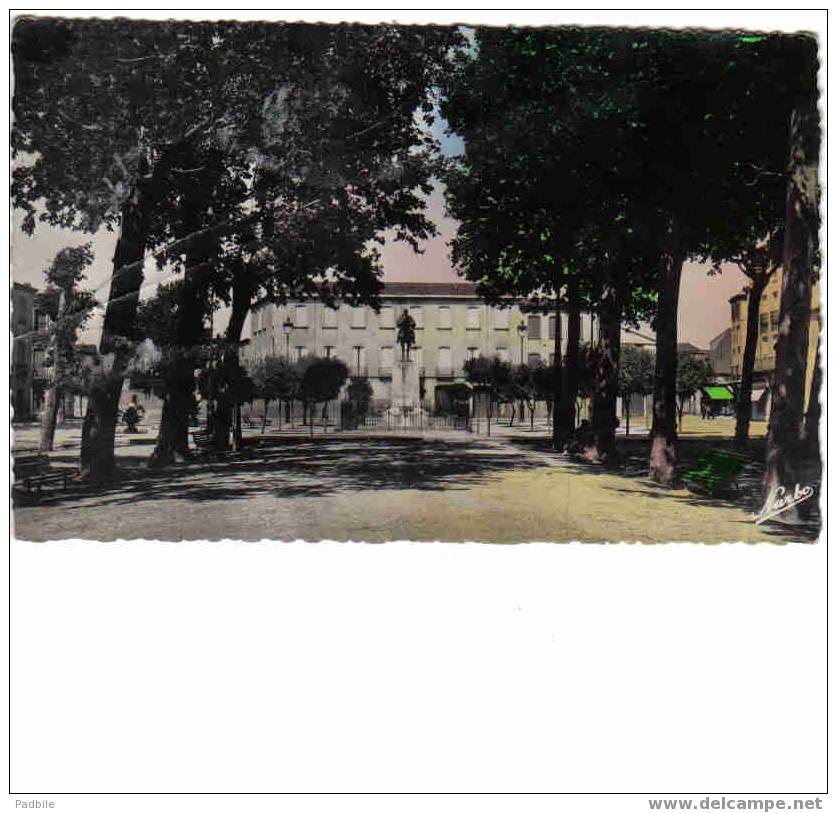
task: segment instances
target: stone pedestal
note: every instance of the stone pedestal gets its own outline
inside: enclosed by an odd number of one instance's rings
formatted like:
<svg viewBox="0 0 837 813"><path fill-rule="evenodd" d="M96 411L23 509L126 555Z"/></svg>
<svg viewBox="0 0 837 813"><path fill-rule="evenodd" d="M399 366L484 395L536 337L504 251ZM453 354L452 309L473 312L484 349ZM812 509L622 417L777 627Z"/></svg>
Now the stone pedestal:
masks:
<svg viewBox="0 0 837 813"><path fill-rule="evenodd" d="M390 421L395 426L400 426L404 428L414 428L422 424L423 412L421 404L419 369L415 360L397 361L393 363L390 407L388 411Z"/></svg>
<svg viewBox="0 0 837 813"><path fill-rule="evenodd" d="M393 365L391 395L391 407L395 409L420 407L420 386L418 366L414 360L407 361L396 361Z"/></svg>

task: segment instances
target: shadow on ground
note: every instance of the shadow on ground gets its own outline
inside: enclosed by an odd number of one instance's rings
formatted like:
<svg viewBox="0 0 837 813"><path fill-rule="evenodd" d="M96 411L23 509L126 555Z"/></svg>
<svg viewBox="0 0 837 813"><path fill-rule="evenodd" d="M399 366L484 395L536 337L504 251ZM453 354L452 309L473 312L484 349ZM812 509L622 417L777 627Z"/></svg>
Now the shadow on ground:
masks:
<svg viewBox="0 0 837 813"><path fill-rule="evenodd" d="M620 438L616 441L620 465L611 467L586 461L579 457L568 458L552 449L551 438L542 437L517 437L509 439L509 443L517 447L552 455L582 467L585 473L620 476L631 482L625 487L608 487L621 493L633 493L659 499L663 510L666 500L678 501L701 506L724 506L742 509L753 516L761 509L761 489L766 451L766 438L753 438L746 454L747 461L736 482L737 487L731 487L712 495L698 493L691 490L675 489L655 483L648 479L648 463L651 441L647 438ZM816 542L822 529L819 505L820 461L812 460L808 469L808 484L814 485L817 489L815 498L806 507L808 514L803 521L793 525L785 524L778 520L769 520L762 525L762 531L780 541ZM687 470L696 464L700 457L711 451L740 451L735 448L734 439L726 437L685 437L678 438L678 453L682 470Z"/></svg>
<svg viewBox="0 0 837 813"><path fill-rule="evenodd" d="M140 501L181 500L195 501L238 500L259 495L271 495L279 499L306 496L324 496L340 492L374 489L413 489L431 491L471 487L483 479L511 471L543 467L543 461L471 442L436 441L418 438L342 438L268 440L214 460L198 460L159 470L142 468L143 458L121 458L118 477L105 484L74 483L65 491L44 492L39 499L17 492L14 497L16 506L38 505L58 506L72 511L75 507L116 506ZM55 455L55 463L68 462Z"/></svg>

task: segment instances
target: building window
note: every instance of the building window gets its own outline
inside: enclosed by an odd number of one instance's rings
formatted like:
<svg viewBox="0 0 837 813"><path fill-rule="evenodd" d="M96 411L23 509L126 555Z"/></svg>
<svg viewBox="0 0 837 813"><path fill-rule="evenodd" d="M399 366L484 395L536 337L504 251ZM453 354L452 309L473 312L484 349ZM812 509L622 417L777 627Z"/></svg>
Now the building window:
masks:
<svg viewBox="0 0 837 813"><path fill-rule="evenodd" d="M45 350L41 349L34 349L32 353L32 364L35 371L41 370L45 367L46 357Z"/></svg>
<svg viewBox="0 0 837 813"><path fill-rule="evenodd" d="M760 313L760 331L763 333L768 331L769 327L769 314L765 313Z"/></svg>
<svg viewBox="0 0 837 813"><path fill-rule="evenodd" d="M438 365L440 372L450 373L452 370L452 355L450 347L440 347L438 357Z"/></svg>
<svg viewBox="0 0 837 813"><path fill-rule="evenodd" d="M332 358L334 354L335 347L333 346L328 346L328 345L324 347L324 353L326 358Z"/></svg>
<svg viewBox="0 0 837 813"><path fill-rule="evenodd" d="M541 319L540 315L530 315L528 318L528 340L541 340Z"/></svg>
<svg viewBox="0 0 837 813"><path fill-rule="evenodd" d="M497 354L501 361L505 362L509 362L509 353L508 348L504 347L497 347Z"/></svg>
<svg viewBox="0 0 837 813"><path fill-rule="evenodd" d="M530 367L539 365L541 362L541 357L539 353L528 353L527 359L527 363Z"/></svg>
<svg viewBox="0 0 837 813"><path fill-rule="evenodd" d="M555 362L555 353L550 353L549 356L549 364L550 366L554 366Z"/></svg>
<svg viewBox="0 0 837 813"><path fill-rule="evenodd" d="M296 360L300 360L304 357L306 349L304 346L295 346L296 356Z"/></svg>
<svg viewBox="0 0 837 813"><path fill-rule="evenodd" d="M467 320L466 325L467 329L479 329L480 325L479 314L480 316L480 311L479 307L469 306L467 310Z"/></svg>
<svg viewBox="0 0 837 813"><path fill-rule="evenodd" d="M381 308L380 315L380 328L395 328L394 315L394 309L390 306L385 306Z"/></svg>
<svg viewBox="0 0 837 813"><path fill-rule="evenodd" d="M494 311L494 327L498 330L508 330L509 326L509 309L498 309Z"/></svg>
<svg viewBox="0 0 837 813"><path fill-rule="evenodd" d="M385 370L391 370L393 365L394 355L393 347L388 346L381 349L381 367Z"/></svg>
<svg viewBox="0 0 837 813"><path fill-rule="evenodd" d="M366 372L366 349L362 346L354 346L352 349L352 361L350 367L350 371L358 375L364 375Z"/></svg>
<svg viewBox="0 0 837 813"><path fill-rule="evenodd" d="M778 330L779 320L779 311L777 310L771 312L770 316L771 328L773 331Z"/></svg>
<svg viewBox="0 0 837 813"><path fill-rule="evenodd" d="M308 328L308 317L306 305L295 305L294 326L297 328Z"/></svg>
<svg viewBox="0 0 837 813"><path fill-rule="evenodd" d="M323 328L336 328L338 325L338 313L337 309L325 306L323 310Z"/></svg>
<svg viewBox="0 0 837 813"><path fill-rule="evenodd" d="M467 347L468 359L476 359L479 355L479 348L475 347Z"/></svg>
<svg viewBox="0 0 837 813"><path fill-rule="evenodd" d="M361 329L366 327L366 307L352 307L352 328L359 328Z"/></svg>
<svg viewBox="0 0 837 813"><path fill-rule="evenodd" d="M415 323L416 329L423 329L424 325L423 314L423 306L412 306L408 309Z"/></svg>
<svg viewBox="0 0 837 813"><path fill-rule="evenodd" d="M550 340L554 340L556 335L556 315L550 315L548 322L548 337Z"/></svg>
<svg viewBox="0 0 837 813"><path fill-rule="evenodd" d="M439 321L438 325L439 329L451 329L452 326L450 306L439 306Z"/></svg>
<svg viewBox="0 0 837 813"><path fill-rule="evenodd" d="M49 315L40 311L36 311L34 315L35 327L35 331L45 331L49 329L51 322Z"/></svg>

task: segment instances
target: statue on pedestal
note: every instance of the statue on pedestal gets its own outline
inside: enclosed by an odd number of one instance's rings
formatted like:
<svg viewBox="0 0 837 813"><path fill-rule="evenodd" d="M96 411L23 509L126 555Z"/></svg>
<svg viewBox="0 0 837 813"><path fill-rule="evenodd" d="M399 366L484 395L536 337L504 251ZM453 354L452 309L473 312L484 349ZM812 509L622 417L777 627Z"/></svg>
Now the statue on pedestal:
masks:
<svg viewBox="0 0 837 813"><path fill-rule="evenodd" d="M397 324L397 341L401 348L401 361L409 361L409 353L410 349L415 343L415 333L416 323L407 310L405 309L399 318Z"/></svg>

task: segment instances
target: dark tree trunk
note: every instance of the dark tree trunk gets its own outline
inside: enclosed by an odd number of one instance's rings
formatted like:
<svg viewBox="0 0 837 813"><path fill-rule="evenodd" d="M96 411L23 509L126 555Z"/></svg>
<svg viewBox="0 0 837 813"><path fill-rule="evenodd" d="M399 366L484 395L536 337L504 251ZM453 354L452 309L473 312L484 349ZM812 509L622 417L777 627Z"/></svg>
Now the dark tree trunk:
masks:
<svg viewBox="0 0 837 813"><path fill-rule="evenodd" d="M768 504L781 486L793 493L796 484L804 485L810 461L806 456L803 418L813 271L817 259L819 217L818 212L819 191L817 173L819 150L819 129L815 89L811 88L811 98L799 109L794 110L791 121L789 179L786 203L786 216L779 332L776 348L776 362L772 392L772 407L768 431L766 469L763 484L763 502ZM791 519L794 512L788 511L781 516Z"/></svg>
<svg viewBox="0 0 837 813"><path fill-rule="evenodd" d="M261 434L264 435L265 433L267 422L267 417L269 401L268 399L264 399L264 410Z"/></svg>
<svg viewBox="0 0 837 813"><path fill-rule="evenodd" d="M625 433L626 439L629 435L630 423L630 400L631 396L629 392L627 395L623 394L623 411L625 419Z"/></svg>
<svg viewBox="0 0 837 813"><path fill-rule="evenodd" d="M567 341L565 358L561 368L563 379L561 388L560 405L560 415L558 419L559 429L565 439L575 430L576 418L576 403L578 391L580 337L581 329L581 321L579 285L578 274L571 274L568 283ZM558 317L560 325L560 313Z"/></svg>
<svg viewBox="0 0 837 813"><path fill-rule="evenodd" d="M234 410L235 419L233 437L234 447L236 451L242 450L243 444L242 417L241 403L236 403Z"/></svg>
<svg viewBox="0 0 837 813"><path fill-rule="evenodd" d="M40 440L40 450L44 452L52 451L56 426L58 417L59 406L62 399L60 385L62 379L61 358L62 354L58 350L58 330L54 328L50 340L50 352L52 359L51 380L45 394L44 410L41 427ZM59 320L65 316L64 308L65 296L63 289L60 293L57 315Z"/></svg>
<svg viewBox="0 0 837 813"><path fill-rule="evenodd" d="M209 172L201 184L195 185L191 182L183 188L182 218L187 240L184 280L180 289L176 355L165 377L164 403L156 446L149 461L151 467L161 467L190 457L189 442L189 417L193 403L198 349L204 337L204 321L208 311L209 279L213 264L219 254L219 237L214 234L206 235L205 230L212 200L210 196L214 188L215 173ZM202 160L199 156L190 156L189 160Z"/></svg>
<svg viewBox="0 0 837 813"><path fill-rule="evenodd" d="M233 284L232 310L225 335L225 339L228 346L225 356L225 363L231 363L234 355L237 364L238 346L246 319L249 312L255 287L253 279L247 273L238 273L235 278ZM229 450L230 434L233 424L233 402L225 400L221 400L213 405L213 414L212 429L215 448L220 451Z"/></svg>
<svg viewBox="0 0 837 813"><path fill-rule="evenodd" d="M616 277L618 270L612 261L608 261L602 269L603 275L599 311L599 338L596 364L594 372L591 425L596 458L604 462L612 460L615 454L615 430L617 422L616 407L621 334L621 322L622 300L619 283Z"/></svg>
<svg viewBox="0 0 837 813"><path fill-rule="evenodd" d="M40 451L47 452L53 450L55 432L58 416L60 401L60 394L58 384L54 382L47 389L45 395L44 410L41 427L40 444Z"/></svg>
<svg viewBox="0 0 837 813"><path fill-rule="evenodd" d="M677 317L680 282L684 257L673 251L667 251L661 258L658 274L658 292L657 315L655 320L656 340L656 350L651 437L651 449L649 465L649 477L658 483L671 484L677 480L677 457L676 453L677 415L676 381L677 373Z"/></svg>
<svg viewBox="0 0 837 813"><path fill-rule="evenodd" d="M564 421L561 408L564 379L563 373L562 352L561 322L560 315L560 287L559 289L555 315L556 321L554 336L553 356L554 360L553 376L552 421L552 445L555 450L563 450L566 440L566 435L564 431Z"/></svg>
<svg viewBox="0 0 837 813"><path fill-rule="evenodd" d="M752 407L752 398L753 372L759 332L759 309L763 292L769 277L763 274L756 274L751 279L751 287L748 304L746 330L746 340L742 359L741 380L736 408L736 417L735 440L738 447L743 449L747 448L749 441L749 430Z"/></svg>
<svg viewBox="0 0 837 813"><path fill-rule="evenodd" d="M120 233L113 260L114 267L100 344L100 355L109 363L109 370L90 394L82 430L80 470L84 478L97 481L112 477L115 472L114 442L125 368L131 353L135 329L135 319L143 277L143 266L147 237L147 212L150 202L142 188L137 187L122 206Z"/></svg>

